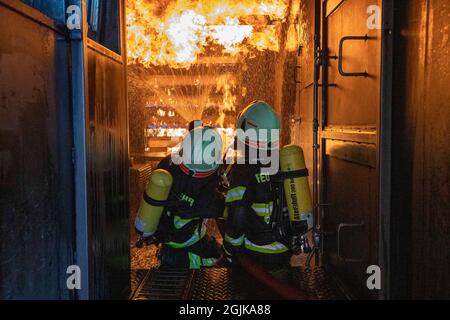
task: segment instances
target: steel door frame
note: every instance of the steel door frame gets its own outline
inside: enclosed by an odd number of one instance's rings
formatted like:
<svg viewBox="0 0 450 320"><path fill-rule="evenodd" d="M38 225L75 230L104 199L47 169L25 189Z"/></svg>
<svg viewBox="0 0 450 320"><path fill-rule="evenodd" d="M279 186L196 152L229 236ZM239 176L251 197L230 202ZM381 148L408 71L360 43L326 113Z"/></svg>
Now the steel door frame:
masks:
<svg viewBox="0 0 450 320"><path fill-rule="evenodd" d="M378 141L379 149L378 159L379 167L379 244L378 248L379 252L379 265L382 271L381 276L382 287L379 293L379 299L390 299L393 288L391 286L391 256L392 252L391 239L391 217L392 211L391 207L392 145L392 120L393 94L392 90L393 86L394 32L394 12L395 0L382 0L382 26L381 69L381 92Z"/></svg>
<svg viewBox="0 0 450 320"><path fill-rule="evenodd" d="M75 176L75 199L76 221L76 244L75 263L80 267L81 273L81 290L78 290L78 299L85 300L89 300L89 233L87 193L87 149L86 134L87 130L86 117L86 111L88 104L88 91L86 87L87 79L87 21L86 0L70 0L68 5L74 5L80 7L82 12L81 23L81 30L70 30L71 48L72 76L72 100L73 116L74 138L74 148L73 153Z"/></svg>

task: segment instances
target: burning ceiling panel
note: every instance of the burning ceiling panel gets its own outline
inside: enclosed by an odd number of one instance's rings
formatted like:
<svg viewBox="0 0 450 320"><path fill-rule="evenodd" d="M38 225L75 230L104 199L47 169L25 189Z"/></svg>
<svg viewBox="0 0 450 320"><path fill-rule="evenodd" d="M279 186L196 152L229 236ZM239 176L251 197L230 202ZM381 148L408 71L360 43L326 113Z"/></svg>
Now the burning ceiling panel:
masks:
<svg viewBox="0 0 450 320"><path fill-rule="evenodd" d="M287 0L175 0L169 1L127 0L128 55L130 63L139 63L145 66L168 65L174 68L184 68L196 63L208 46L215 45L220 46L222 55L234 56L250 54L252 50L263 51L267 50L274 51L279 51L279 39L280 25L287 17Z"/></svg>

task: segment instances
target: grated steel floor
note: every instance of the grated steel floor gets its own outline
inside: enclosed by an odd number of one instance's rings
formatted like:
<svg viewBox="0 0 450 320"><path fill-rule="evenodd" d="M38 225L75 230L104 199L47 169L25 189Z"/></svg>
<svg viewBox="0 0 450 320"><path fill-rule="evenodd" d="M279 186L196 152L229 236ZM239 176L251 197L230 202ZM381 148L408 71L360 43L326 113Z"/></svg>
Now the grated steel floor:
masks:
<svg viewBox="0 0 450 320"><path fill-rule="evenodd" d="M161 268L157 269L149 270L144 278L131 297L132 300L181 300L188 299L189 290L191 286L193 274L190 270L184 269Z"/></svg>
<svg viewBox="0 0 450 320"><path fill-rule="evenodd" d="M298 267L294 268L292 273L293 277L292 281L293 285L302 291L321 300L345 300L349 298L340 287L335 279L326 268L315 266L310 268L302 267Z"/></svg>
<svg viewBox="0 0 450 320"><path fill-rule="evenodd" d="M195 270L164 268L159 267L159 263L156 257L157 247L153 246L138 249L132 244L132 292L131 299L138 300L243 300L251 299L257 300L280 299L264 286L258 283L247 273L239 268L214 267ZM330 272L324 268L313 265L309 268L305 267L307 255L293 256L291 272L286 281L290 283L304 292L319 299L331 300L344 299L348 298ZM214 221L208 221L208 231L221 242L220 233Z"/></svg>
<svg viewBox="0 0 450 320"><path fill-rule="evenodd" d="M196 270L159 268L146 271L145 277L141 276L140 282L133 293L131 299L136 300L243 300L251 299L258 300L279 299L277 297L239 268L207 268ZM306 293L319 299L334 300L347 299L332 277L328 276L324 268L318 267L305 268L301 267L292 268L290 279L290 283Z"/></svg>

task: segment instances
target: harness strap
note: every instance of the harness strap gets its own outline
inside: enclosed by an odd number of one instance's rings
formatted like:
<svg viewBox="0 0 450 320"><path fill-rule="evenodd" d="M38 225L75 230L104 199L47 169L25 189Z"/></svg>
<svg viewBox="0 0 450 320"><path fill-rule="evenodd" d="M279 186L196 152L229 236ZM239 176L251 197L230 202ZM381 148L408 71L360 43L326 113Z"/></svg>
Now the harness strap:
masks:
<svg viewBox="0 0 450 320"><path fill-rule="evenodd" d="M289 179L303 177L307 177L309 176L309 172L307 168L304 169L286 172L278 172L276 175L272 176L271 175L271 180L275 182L281 182L286 179Z"/></svg>
<svg viewBox="0 0 450 320"><path fill-rule="evenodd" d="M183 202L180 200L158 200L154 199L147 195L145 191L144 190L143 197L144 201L148 204L153 206L160 207L171 207L176 206L181 204Z"/></svg>

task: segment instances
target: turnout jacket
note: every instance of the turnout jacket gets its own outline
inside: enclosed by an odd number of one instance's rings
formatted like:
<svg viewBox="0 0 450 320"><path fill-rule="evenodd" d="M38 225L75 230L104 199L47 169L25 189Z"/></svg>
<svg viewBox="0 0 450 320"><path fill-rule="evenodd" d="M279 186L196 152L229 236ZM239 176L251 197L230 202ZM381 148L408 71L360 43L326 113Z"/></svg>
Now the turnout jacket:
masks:
<svg viewBox="0 0 450 320"><path fill-rule="evenodd" d="M277 254L286 253L290 250L284 245L276 240L277 238L271 227L271 218L274 207L274 198L270 175L261 173L262 164L234 164L229 175L230 187L226 197L226 205L229 213L225 237L225 248L245 246L245 249L262 254ZM243 209L244 208L243 218L236 219L235 215Z"/></svg>
<svg viewBox="0 0 450 320"><path fill-rule="evenodd" d="M160 162L158 168L166 170L171 173L173 179L173 183L168 200L178 202L174 206L166 207L163 212L158 230L158 237L160 241L176 249L186 248L195 244L205 236L206 232L206 228L203 219L208 218L215 218L223 214L224 206L224 197L216 190L219 183L219 176L217 171L206 177L193 177L192 173L186 172L186 167L182 167L172 163L169 156Z"/></svg>

